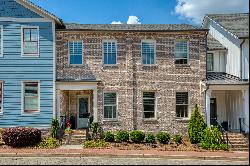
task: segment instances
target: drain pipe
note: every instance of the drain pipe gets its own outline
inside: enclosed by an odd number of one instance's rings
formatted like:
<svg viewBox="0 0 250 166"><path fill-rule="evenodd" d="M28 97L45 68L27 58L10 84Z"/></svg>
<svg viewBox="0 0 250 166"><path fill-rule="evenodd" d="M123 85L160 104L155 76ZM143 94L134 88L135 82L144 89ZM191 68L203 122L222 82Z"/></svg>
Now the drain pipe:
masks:
<svg viewBox="0 0 250 166"><path fill-rule="evenodd" d="M243 69L242 71L243 64L242 60L243 58L242 51L243 53L242 48L243 44L245 43L245 39L244 38L240 45L240 78L243 79Z"/></svg>

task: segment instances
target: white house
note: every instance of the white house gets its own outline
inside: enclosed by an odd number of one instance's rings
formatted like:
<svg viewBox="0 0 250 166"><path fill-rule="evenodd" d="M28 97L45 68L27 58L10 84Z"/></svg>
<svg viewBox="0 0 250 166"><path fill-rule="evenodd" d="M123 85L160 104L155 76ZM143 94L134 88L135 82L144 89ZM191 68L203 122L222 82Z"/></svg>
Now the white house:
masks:
<svg viewBox="0 0 250 166"><path fill-rule="evenodd" d="M207 44L208 49L207 54L207 77L205 81L206 87L206 120L208 125L220 124L231 131L242 131L249 132L249 13L238 13L236 14L212 14L206 15L203 21L203 28L209 29Z"/></svg>

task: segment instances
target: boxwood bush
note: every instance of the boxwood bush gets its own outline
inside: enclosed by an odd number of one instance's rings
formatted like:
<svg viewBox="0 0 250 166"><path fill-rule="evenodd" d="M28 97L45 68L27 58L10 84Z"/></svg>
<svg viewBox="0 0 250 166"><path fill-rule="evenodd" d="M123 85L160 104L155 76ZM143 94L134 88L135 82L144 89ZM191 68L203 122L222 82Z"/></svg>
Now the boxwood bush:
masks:
<svg viewBox="0 0 250 166"><path fill-rule="evenodd" d="M182 136L177 134L177 136L176 134L173 138L176 144L178 145L182 143Z"/></svg>
<svg viewBox="0 0 250 166"><path fill-rule="evenodd" d="M60 147L60 145L57 139L52 137L48 137L50 138L44 139L42 141L36 145L37 147L42 148L49 148L47 149L53 148L57 148L59 145Z"/></svg>
<svg viewBox="0 0 250 166"><path fill-rule="evenodd" d="M110 131L109 131L105 133L104 136L104 140L107 142L114 142L114 134Z"/></svg>
<svg viewBox="0 0 250 166"><path fill-rule="evenodd" d="M119 131L116 133L115 140L117 142L128 142L129 140L129 133L126 131Z"/></svg>
<svg viewBox="0 0 250 166"><path fill-rule="evenodd" d="M170 134L169 134L166 132L159 132L156 136L157 140L162 144L168 144L168 143L170 140Z"/></svg>
<svg viewBox="0 0 250 166"><path fill-rule="evenodd" d="M149 133L149 135L148 133L145 139L146 144L147 143L151 143L154 144L155 142L155 136L153 134Z"/></svg>
<svg viewBox="0 0 250 166"><path fill-rule="evenodd" d="M136 130L132 131L130 134L130 138L132 142L137 143L142 143L144 140L145 136L144 132Z"/></svg>
<svg viewBox="0 0 250 166"><path fill-rule="evenodd" d="M19 127L15 127L17 128L7 128L3 131L2 136L3 139L6 145L14 147L24 147L33 146L40 142L41 140L41 132L39 129L31 128Z"/></svg>

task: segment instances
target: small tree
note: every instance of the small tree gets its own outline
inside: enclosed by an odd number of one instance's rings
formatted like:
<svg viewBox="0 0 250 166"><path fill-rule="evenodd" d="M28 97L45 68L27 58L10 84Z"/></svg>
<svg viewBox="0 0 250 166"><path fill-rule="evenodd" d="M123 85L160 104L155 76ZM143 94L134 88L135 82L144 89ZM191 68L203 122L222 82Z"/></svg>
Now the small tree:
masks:
<svg viewBox="0 0 250 166"><path fill-rule="evenodd" d="M193 144L200 143L200 142L202 139L202 135L203 131L206 127L206 124L202 116L199 112L197 104L196 104L193 110L193 113L190 120L188 124L188 133L190 141Z"/></svg>
<svg viewBox="0 0 250 166"><path fill-rule="evenodd" d="M59 123L58 119L53 119L51 123L51 137L57 139L58 137Z"/></svg>

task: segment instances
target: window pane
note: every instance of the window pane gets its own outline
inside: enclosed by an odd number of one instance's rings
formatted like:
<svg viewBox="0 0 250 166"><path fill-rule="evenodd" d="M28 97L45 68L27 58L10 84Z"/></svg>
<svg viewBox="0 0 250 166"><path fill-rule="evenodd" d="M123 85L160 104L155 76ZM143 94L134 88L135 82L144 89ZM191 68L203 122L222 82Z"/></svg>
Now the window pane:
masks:
<svg viewBox="0 0 250 166"><path fill-rule="evenodd" d="M23 29L23 35L24 41L32 41L30 40L31 38L31 30L29 29Z"/></svg>
<svg viewBox="0 0 250 166"><path fill-rule="evenodd" d="M110 119L115 118L116 118L116 93L104 93L104 118Z"/></svg>
<svg viewBox="0 0 250 166"><path fill-rule="evenodd" d="M154 118L155 117L154 112L144 112L144 118Z"/></svg>
<svg viewBox="0 0 250 166"><path fill-rule="evenodd" d="M177 92L176 95L176 116L179 117L188 117L188 92Z"/></svg>
<svg viewBox="0 0 250 166"><path fill-rule="evenodd" d="M114 64L118 63L116 61L116 42L104 42L103 44L103 48L104 54L103 52L104 60L104 64Z"/></svg>
<svg viewBox="0 0 250 166"><path fill-rule="evenodd" d="M142 42L142 60L143 64L154 64L155 62L155 44L152 42Z"/></svg>
<svg viewBox="0 0 250 166"><path fill-rule="evenodd" d="M176 95L176 104L188 104L188 92L177 92Z"/></svg>
<svg viewBox="0 0 250 166"><path fill-rule="evenodd" d="M83 62L83 45L81 41L76 41L78 42L69 42L69 46L70 58L70 64L82 64Z"/></svg>
<svg viewBox="0 0 250 166"><path fill-rule="evenodd" d="M38 52L38 43L36 42L24 42L23 47L23 52L26 54L37 54Z"/></svg>
<svg viewBox="0 0 250 166"><path fill-rule="evenodd" d="M3 95L3 84L4 83L0 82L0 112L4 111L2 109Z"/></svg>
<svg viewBox="0 0 250 166"><path fill-rule="evenodd" d="M104 96L104 105L116 105L116 93L105 93Z"/></svg>
<svg viewBox="0 0 250 166"><path fill-rule="evenodd" d="M144 118L154 118L155 116L155 93L153 92L143 92L143 102L144 114Z"/></svg>
<svg viewBox="0 0 250 166"><path fill-rule="evenodd" d="M207 70L209 71L213 71L214 69L213 70L214 67L213 65L214 61L213 63L214 59L213 61L214 57L213 59L213 54L207 54Z"/></svg>
<svg viewBox="0 0 250 166"><path fill-rule="evenodd" d="M116 118L116 106L113 106L113 118Z"/></svg>
<svg viewBox="0 0 250 166"><path fill-rule="evenodd" d="M188 117L188 105L176 105L176 116L179 117Z"/></svg>
<svg viewBox="0 0 250 166"><path fill-rule="evenodd" d="M188 45L187 47L188 42L186 41L176 41L175 44L175 64L187 64L188 54Z"/></svg>
<svg viewBox="0 0 250 166"><path fill-rule="evenodd" d="M31 29L31 41L38 41L38 30L36 29Z"/></svg>
<svg viewBox="0 0 250 166"><path fill-rule="evenodd" d="M31 82L29 83L24 83L24 112L29 112L38 111L38 83L36 82Z"/></svg>

